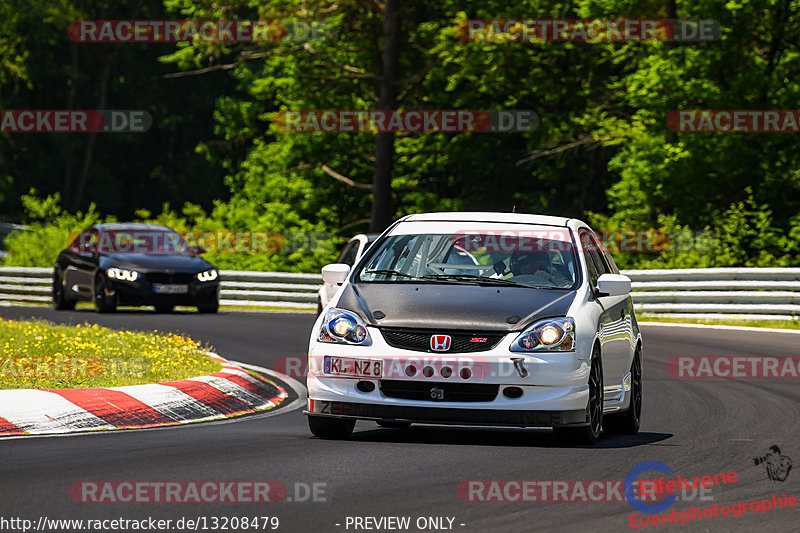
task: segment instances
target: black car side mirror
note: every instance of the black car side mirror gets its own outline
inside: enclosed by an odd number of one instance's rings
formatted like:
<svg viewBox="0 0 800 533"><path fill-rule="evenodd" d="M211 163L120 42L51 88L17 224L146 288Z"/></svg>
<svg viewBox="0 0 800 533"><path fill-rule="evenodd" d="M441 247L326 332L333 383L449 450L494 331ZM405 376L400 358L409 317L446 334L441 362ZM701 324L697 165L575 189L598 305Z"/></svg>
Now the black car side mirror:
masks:
<svg viewBox="0 0 800 533"><path fill-rule="evenodd" d="M197 255L208 253L206 249L199 245L191 245L190 247L189 245L189 250L193 253Z"/></svg>

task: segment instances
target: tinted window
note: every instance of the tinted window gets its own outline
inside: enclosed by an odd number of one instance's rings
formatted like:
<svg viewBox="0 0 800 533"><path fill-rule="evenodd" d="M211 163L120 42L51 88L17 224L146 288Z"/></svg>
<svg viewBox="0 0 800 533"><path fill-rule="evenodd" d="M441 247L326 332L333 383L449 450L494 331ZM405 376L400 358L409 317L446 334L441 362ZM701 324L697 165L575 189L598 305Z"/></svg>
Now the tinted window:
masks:
<svg viewBox="0 0 800 533"><path fill-rule="evenodd" d="M337 262L346 264L352 267L355 262L356 257L358 249L359 243L358 241L351 241L342 252L338 261Z"/></svg>

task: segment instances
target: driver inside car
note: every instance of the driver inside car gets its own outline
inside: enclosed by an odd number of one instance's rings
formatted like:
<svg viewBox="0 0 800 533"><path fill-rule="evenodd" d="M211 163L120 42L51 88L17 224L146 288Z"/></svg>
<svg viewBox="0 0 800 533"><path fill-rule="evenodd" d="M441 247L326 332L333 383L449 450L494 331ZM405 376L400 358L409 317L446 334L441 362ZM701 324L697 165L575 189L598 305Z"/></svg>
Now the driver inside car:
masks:
<svg viewBox="0 0 800 533"><path fill-rule="evenodd" d="M529 275L534 275L544 279L558 286L567 286L572 284L572 281L563 276L555 269L551 265L549 254L542 252L513 252L510 257L510 270L514 277Z"/></svg>

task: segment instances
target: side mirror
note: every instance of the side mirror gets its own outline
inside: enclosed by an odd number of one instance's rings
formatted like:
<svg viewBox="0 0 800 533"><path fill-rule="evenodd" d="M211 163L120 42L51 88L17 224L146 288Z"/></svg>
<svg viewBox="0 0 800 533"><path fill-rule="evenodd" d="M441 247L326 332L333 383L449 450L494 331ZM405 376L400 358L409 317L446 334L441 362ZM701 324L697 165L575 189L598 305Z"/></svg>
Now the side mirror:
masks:
<svg viewBox="0 0 800 533"><path fill-rule="evenodd" d="M206 249L199 245L190 245L189 248L191 252L197 255L208 253Z"/></svg>
<svg viewBox="0 0 800 533"><path fill-rule="evenodd" d="M621 274L603 274L598 278L597 289L597 296L624 296L629 294L631 290L631 281L629 277Z"/></svg>
<svg viewBox="0 0 800 533"><path fill-rule="evenodd" d="M340 284L345 281L350 271L350 266L343 263L335 263L326 265L322 269L322 278L325 283L333 283Z"/></svg>

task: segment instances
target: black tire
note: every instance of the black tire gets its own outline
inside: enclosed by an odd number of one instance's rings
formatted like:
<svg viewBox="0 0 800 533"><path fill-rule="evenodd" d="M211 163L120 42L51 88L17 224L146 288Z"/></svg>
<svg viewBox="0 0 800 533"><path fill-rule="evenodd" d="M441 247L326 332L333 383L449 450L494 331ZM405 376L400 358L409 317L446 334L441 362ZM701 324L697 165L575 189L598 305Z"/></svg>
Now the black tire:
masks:
<svg viewBox="0 0 800 533"><path fill-rule="evenodd" d="M377 425L384 428L395 429L407 429L411 426L411 422L393 421L377 421Z"/></svg>
<svg viewBox="0 0 800 533"><path fill-rule="evenodd" d="M634 355L634 359L631 366L631 392L630 390L631 403L630 407L624 412L606 416L603 425L604 432L615 434L625 434L632 435L638 433L640 427L642 400L642 377L641 354L641 347L638 347Z"/></svg>
<svg viewBox="0 0 800 533"><path fill-rule="evenodd" d="M564 444L585 444L590 445L596 443L600 435L603 425L603 374L601 354L599 348L595 347L592 356L589 380L589 398L586 409L589 423L585 426L573 427L568 426L554 427L554 431L558 441Z"/></svg>
<svg viewBox="0 0 800 533"><path fill-rule="evenodd" d="M211 302L197 305L198 312L206 314L211 313L217 313L219 309L219 301L217 297Z"/></svg>
<svg viewBox="0 0 800 533"><path fill-rule="evenodd" d="M53 278L52 297L52 305L55 310L71 310L75 308L77 302L66 297L64 292L62 274L60 268L56 267L54 270Z"/></svg>
<svg viewBox="0 0 800 533"><path fill-rule="evenodd" d="M324 439L347 439L352 433L355 426L355 420L321 417L309 415L308 420L309 429L314 436Z"/></svg>
<svg viewBox="0 0 800 533"><path fill-rule="evenodd" d="M174 307L173 305L156 305L155 308L155 312L158 313L170 313L173 311Z"/></svg>
<svg viewBox="0 0 800 533"><path fill-rule="evenodd" d="M93 295L93 301L96 311L100 313L106 313L115 312L117 307L116 295L108 296L106 289L106 278L99 271L95 276L94 280Z"/></svg>

